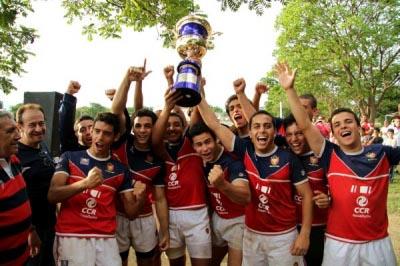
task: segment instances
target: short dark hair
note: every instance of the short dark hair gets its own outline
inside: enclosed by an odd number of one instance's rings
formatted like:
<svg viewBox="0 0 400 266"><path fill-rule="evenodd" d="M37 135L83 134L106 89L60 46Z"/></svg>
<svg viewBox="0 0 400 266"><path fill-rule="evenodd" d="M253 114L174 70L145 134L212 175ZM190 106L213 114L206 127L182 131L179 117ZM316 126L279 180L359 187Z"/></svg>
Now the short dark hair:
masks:
<svg viewBox="0 0 400 266"><path fill-rule="evenodd" d="M276 130L276 124L274 116L273 116L268 112L264 110L260 110L256 112L250 117L249 122L249 128L251 128L253 120L254 117L258 115L263 114L268 116L272 118L272 122L275 130Z"/></svg>
<svg viewBox="0 0 400 266"><path fill-rule="evenodd" d="M291 113L286 117L285 117L283 121L283 125L285 130L290 126L296 123L297 125L297 123L292 113Z"/></svg>
<svg viewBox="0 0 400 266"><path fill-rule="evenodd" d="M387 132L389 132L394 133L394 129L393 128L389 128L388 130L387 128Z"/></svg>
<svg viewBox="0 0 400 266"><path fill-rule="evenodd" d="M89 115L83 115L81 116L77 119L76 120L74 124L74 131L77 131L78 129L77 127L79 123L83 121L88 120L94 121L93 117Z"/></svg>
<svg viewBox="0 0 400 266"><path fill-rule="evenodd" d="M172 112L169 114L169 117L173 116L178 117L181 123L182 127L183 127L185 123L184 122L183 118L178 113Z"/></svg>
<svg viewBox="0 0 400 266"><path fill-rule="evenodd" d="M113 131L116 135L117 134L119 133L120 125L119 121L118 116L110 112L104 112L102 113L98 113L95 118L94 120L94 124L98 121L103 122L109 125L113 126Z"/></svg>
<svg viewBox="0 0 400 266"><path fill-rule="evenodd" d="M234 101L232 100L237 100L238 98L236 94L232 95L226 100L225 107L226 112L228 115L229 117L229 106L230 102Z"/></svg>
<svg viewBox="0 0 400 266"><path fill-rule="evenodd" d="M343 108L338 108L336 109L332 112L330 117L328 121L329 121L331 127L333 130L332 119L333 117L338 114L344 112L351 113L353 115L358 126L361 126L360 121L358 117L354 111L353 111L349 108L345 108L341 107Z"/></svg>
<svg viewBox="0 0 400 266"><path fill-rule="evenodd" d="M317 101L313 94L309 93L305 93L307 94L303 94L298 97L301 99L305 99L310 101L311 105L312 108L316 108L317 106Z"/></svg>
<svg viewBox="0 0 400 266"><path fill-rule="evenodd" d="M191 126L188 133L189 138L192 142L194 137L204 133L209 133L212 137L215 141L216 140L216 136L214 132L203 122L199 122Z"/></svg>
<svg viewBox="0 0 400 266"><path fill-rule="evenodd" d="M152 121L152 125L154 125L157 119L157 115L151 110L146 108L141 108L143 109L139 109L137 112L136 111L132 117L132 121L131 119L132 124L134 124L134 119L137 117L150 117Z"/></svg>

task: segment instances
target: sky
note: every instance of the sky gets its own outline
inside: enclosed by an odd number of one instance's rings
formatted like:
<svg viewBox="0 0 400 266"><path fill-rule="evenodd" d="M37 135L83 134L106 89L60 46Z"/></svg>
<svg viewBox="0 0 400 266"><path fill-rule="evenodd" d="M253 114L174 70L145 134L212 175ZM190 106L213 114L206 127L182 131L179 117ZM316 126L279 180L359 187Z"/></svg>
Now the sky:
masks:
<svg viewBox="0 0 400 266"><path fill-rule="evenodd" d="M163 48L161 39L156 28L148 28L142 32L135 32L130 29L123 30L122 39L103 39L96 36L93 41L88 41L86 36L81 34L82 25L78 20L72 24L67 24L61 2L62 1L31 1L35 12L31 14L23 21L25 25L36 28L40 37L29 47L34 54L23 67L27 73L12 78L14 85L19 89L7 95L0 92L0 98L3 102L5 109L23 101L23 93L27 91L56 91L64 94L70 80L80 81L81 89L77 95L78 101L78 106L85 106L92 102L99 103L105 106L110 106L110 101L104 96L104 90L118 87L128 67L133 66L141 66L145 58L147 59L147 69L153 71L143 82L144 105L158 109L162 107L164 102L163 97L166 87L166 82L163 75L163 68L167 65L177 65L181 60L176 50ZM201 8L207 15L213 31L222 32L222 35L215 37L215 48L207 52L202 61L202 72L207 81L206 90L206 98L211 105L223 107L225 101L233 92L232 82L236 79L242 77L246 79L247 88L246 93L251 98L254 92L254 86L276 62L272 54L275 47L275 41L277 34L274 28L274 22L281 9L280 3L274 3L271 8L266 9L263 16L258 16L244 4L238 12L220 11L220 2L214 0L198 1ZM133 94L133 85L129 95L130 99ZM128 104L134 102L128 100Z"/></svg>

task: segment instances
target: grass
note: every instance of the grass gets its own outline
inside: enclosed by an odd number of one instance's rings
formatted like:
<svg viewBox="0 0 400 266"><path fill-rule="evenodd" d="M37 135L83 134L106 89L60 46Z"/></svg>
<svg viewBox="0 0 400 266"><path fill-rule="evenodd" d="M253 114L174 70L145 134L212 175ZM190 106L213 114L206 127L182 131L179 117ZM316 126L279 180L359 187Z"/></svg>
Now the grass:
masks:
<svg viewBox="0 0 400 266"><path fill-rule="evenodd" d="M388 202L387 204L388 208L389 220L389 234L390 234L397 259L398 264L400 265L400 176L398 173L394 178L393 183L390 183L389 188Z"/></svg>

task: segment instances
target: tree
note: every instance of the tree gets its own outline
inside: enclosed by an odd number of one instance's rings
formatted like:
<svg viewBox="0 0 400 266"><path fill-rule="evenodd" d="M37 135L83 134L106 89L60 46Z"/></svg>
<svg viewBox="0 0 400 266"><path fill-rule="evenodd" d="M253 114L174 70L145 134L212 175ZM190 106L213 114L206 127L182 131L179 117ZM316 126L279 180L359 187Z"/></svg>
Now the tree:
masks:
<svg viewBox="0 0 400 266"><path fill-rule="evenodd" d="M299 69L296 85L301 93L306 91L314 93L321 103L326 104L329 111L339 106L350 106L358 109L360 113L367 114L372 122L375 118L378 110L387 95L391 95L393 91L399 89L400 71L399 61L400 57L400 2L395 0L381 1L370 1L352 0L342 1L332 0L310 1L293 0L288 3L277 20L277 29L281 32L278 38L276 54L280 60L285 60L292 66Z"/></svg>
<svg viewBox="0 0 400 266"><path fill-rule="evenodd" d="M0 90L7 94L12 90L16 89L9 76L13 74L19 75L24 72L23 65L33 53L29 52L27 49L27 45L33 42L37 36L35 30L20 24L16 21L21 17L26 17L31 12L33 12L29 0L1 0L0 3Z"/></svg>
<svg viewBox="0 0 400 266"><path fill-rule="evenodd" d="M97 103L90 103L89 107L87 106L77 108L75 116L78 117L82 116L83 115L88 115L93 117L93 118L99 113L104 112L108 112L110 111L109 108L103 106Z"/></svg>

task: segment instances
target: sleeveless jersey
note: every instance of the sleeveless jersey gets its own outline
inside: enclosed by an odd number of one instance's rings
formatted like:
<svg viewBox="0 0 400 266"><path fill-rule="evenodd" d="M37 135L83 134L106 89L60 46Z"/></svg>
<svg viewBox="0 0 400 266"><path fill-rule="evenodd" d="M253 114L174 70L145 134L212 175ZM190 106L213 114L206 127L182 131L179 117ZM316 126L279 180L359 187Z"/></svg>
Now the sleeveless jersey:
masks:
<svg viewBox="0 0 400 266"><path fill-rule="evenodd" d="M377 144L364 147L359 153L350 155L345 153L336 145L326 141L321 158L327 173L328 182L332 198L330 210L328 216L327 233L326 235L339 241L354 243L362 243L383 238L387 236L388 219L386 206L387 202L389 175L391 165L398 164L400 160L400 148L395 149L390 147Z"/></svg>
<svg viewBox="0 0 400 266"><path fill-rule="evenodd" d="M195 152L191 145L190 140L186 137L184 137L183 143L175 147L168 147L167 150L170 155L168 160L166 162L166 174L164 177L164 182L166 186L166 193L169 209L197 209L206 206L206 188L201 157ZM173 148L177 149L178 150L176 160L172 159Z"/></svg>
<svg viewBox="0 0 400 266"><path fill-rule="evenodd" d="M244 142L237 137L235 137L234 152L243 158L244 163L248 176L252 199L245 212L245 223L248 228L253 231L260 234L283 234L294 230L297 224L296 207L294 200L294 189L293 184L297 185L308 181L300 161L293 154L276 146L270 153L261 156L256 155L253 144L248 142Z"/></svg>
<svg viewBox="0 0 400 266"><path fill-rule="evenodd" d="M247 176L245 172L244 166L242 162L234 158L230 153L226 152L222 149L220 154L218 158L213 162L207 162L204 168L205 177L207 178L212 168L216 165L220 165L224 172L224 179L231 183L237 180L244 180L248 181ZM225 195L207 181L208 190L209 190L211 204L212 208L221 218L228 219L235 218L244 215L244 206L233 202Z"/></svg>
<svg viewBox="0 0 400 266"><path fill-rule="evenodd" d="M116 192L124 192L128 191L132 188L129 173L122 163L112 158L99 159L92 156L86 151L78 151L74 152L67 152L62 155L56 169L56 173L61 172L68 174L67 183L69 185L86 178L90 170L96 166L101 169L104 179L103 184L95 188L88 189L67 199L62 202L60 213L57 220L56 229L56 234L60 236L95 237L114 237L116 226L116 205L115 200L116 196Z"/></svg>

